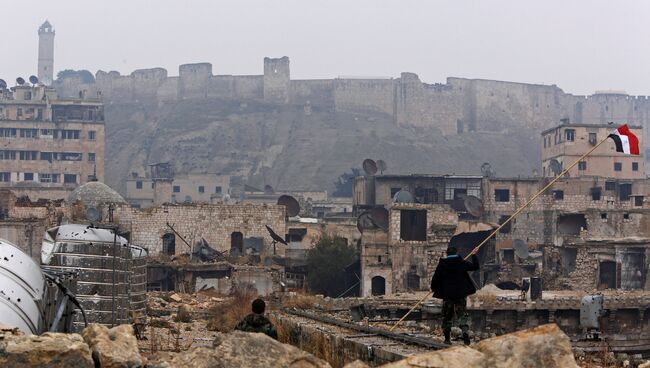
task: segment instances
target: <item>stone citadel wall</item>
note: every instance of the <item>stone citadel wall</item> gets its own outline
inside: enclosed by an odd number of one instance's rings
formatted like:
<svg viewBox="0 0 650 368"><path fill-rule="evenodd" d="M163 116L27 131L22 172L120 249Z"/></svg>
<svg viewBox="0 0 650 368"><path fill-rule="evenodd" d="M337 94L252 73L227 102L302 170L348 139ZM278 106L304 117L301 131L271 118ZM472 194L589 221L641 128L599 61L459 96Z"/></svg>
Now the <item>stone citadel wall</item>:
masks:
<svg viewBox="0 0 650 368"><path fill-rule="evenodd" d="M339 78L324 80L290 80L289 57L268 58L264 60L264 74L246 76L214 75L211 63L182 64L179 68L179 77L169 77L165 69L157 68L136 70L129 75L121 75L117 72L97 71L95 84L84 83L78 79L72 78L57 82L56 86L63 96L70 97L101 95L106 102L162 103L185 99L217 98L232 99L251 99L277 104L311 105L349 112L367 112L387 114L399 125L436 128L446 135L460 134L473 131L504 132L510 128L525 127L539 131L557 124L560 119L568 118L572 122L588 124L601 124L609 122L626 122L647 127L650 122L650 99L646 96L632 96L615 92L581 96L566 93L555 85L541 85L477 79L450 78L443 84L424 84L415 73L402 73L399 78L373 79ZM650 129L644 129L646 136Z"/></svg>

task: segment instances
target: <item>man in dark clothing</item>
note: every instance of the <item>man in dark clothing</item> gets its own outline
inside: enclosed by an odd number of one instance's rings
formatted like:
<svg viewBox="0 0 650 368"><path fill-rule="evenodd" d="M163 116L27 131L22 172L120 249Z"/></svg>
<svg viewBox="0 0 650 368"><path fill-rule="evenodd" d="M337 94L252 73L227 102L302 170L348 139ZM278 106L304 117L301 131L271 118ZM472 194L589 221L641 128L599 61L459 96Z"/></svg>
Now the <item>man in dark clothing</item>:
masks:
<svg viewBox="0 0 650 368"><path fill-rule="evenodd" d="M449 247L447 250L447 258L441 258L435 271L431 281L431 289L433 293L433 297L443 299L442 313L443 315L443 321L442 325L446 344L451 344L450 335L454 318L458 318L458 322L463 334L463 340L465 344L469 345L470 341L468 332L469 328L467 319L468 319L466 307L467 303L466 296L476 293L476 287L468 272L480 269L475 249L471 254L471 262L465 261L458 255L456 247Z"/></svg>
<svg viewBox="0 0 650 368"><path fill-rule="evenodd" d="M263 333L274 339L278 338L276 330L269 319L264 316L265 308L265 302L261 299L257 299L252 302L252 313L248 315L236 325L235 330L247 332L254 332Z"/></svg>

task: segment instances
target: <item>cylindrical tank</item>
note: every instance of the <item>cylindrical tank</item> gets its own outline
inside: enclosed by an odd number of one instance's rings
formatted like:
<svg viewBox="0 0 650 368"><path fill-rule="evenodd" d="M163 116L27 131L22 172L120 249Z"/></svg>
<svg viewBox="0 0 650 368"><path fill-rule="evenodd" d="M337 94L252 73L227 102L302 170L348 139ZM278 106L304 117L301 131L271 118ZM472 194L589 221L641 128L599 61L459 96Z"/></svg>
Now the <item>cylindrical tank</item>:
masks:
<svg viewBox="0 0 650 368"><path fill-rule="evenodd" d="M78 272L76 296L85 312L88 323L97 323L109 326L129 323L129 289L131 250L126 239L115 234L114 229L96 228L88 225L70 224L49 229L46 233L43 241L41 259L44 265L51 269L72 270ZM83 319L79 311L74 317L73 331L81 331L84 327Z"/></svg>
<svg viewBox="0 0 650 368"><path fill-rule="evenodd" d="M129 292L130 307L133 319L140 319L146 317L146 287L147 279L146 260L147 252L144 248L130 244L129 248L131 252Z"/></svg>
<svg viewBox="0 0 650 368"><path fill-rule="evenodd" d="M45 327L42 311L46 284L43 274L38 264L19 248L15 245L5 240L0 239L0 324L18 327L22 332L36 334L41 333Z"/></svg>

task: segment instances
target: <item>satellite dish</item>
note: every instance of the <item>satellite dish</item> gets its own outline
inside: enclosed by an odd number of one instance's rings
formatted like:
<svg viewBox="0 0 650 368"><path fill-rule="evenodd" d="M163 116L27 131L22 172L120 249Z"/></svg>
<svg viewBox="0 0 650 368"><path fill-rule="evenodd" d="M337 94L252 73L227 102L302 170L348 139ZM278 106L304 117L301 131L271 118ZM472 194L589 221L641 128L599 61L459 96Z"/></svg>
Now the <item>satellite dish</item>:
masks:
<svg viewBox="0 0 650 368"><path fill-rule="evenodd" d="M38 83L38 81L39 81L37 77L33 75L32 74L29 78L30 83L34 84L34 85Z"/></svg>
<svg viewBox="0 0 650 368"><path fill-rule="evenodd" d="M87 220L91 222L97 222L101 219L101 215L98 209L94 207L87 207L85 215Z"/></svg>
<svg viewBox="0 0 650 368"><path fill-rule="evenodd" d="M491 166L491 164L487 162L484 162L481 166L480 170L481 170L482 175L485 177L494 177L495 175L495 173Z"/></svg>
<svg viewBox="0 0 650 368"><path fill-rule="evenodd" d="M383 230L388 230L389 222L389 214L388 210L383 207L375 207L370 211L370 215L371 219L375 226Z"/></svg>
<svg viewBox="0 0 650 368"><path fill-rule="evenodd" d="M527 259L529 256L529 252L528 247L526 242L521 239L515 239L513 242L513 248L516 255L521 259Z"/></svg>
<svg viewBox="0 0 650 368"><path fill-rule="evenodd" d="M274 193L274 188L270 185L266 185L265 184L264 189L265 194L270 194Z"/></svg>
<svg viewBox="0 0 650 368"><path fill-rule="evenodd" d="M287 195L282 195L278 198L277 203L278 205L282 205L286 207L286 213L288 217L294 217L298 215L300 211L300 206L298 201L294 197Z"/></svg>
<svg viewBox="0 0 650 368"><path fill-rule="evenodd" d="M0 79L0 90L3 90L7 88L7 82L2 79Z"/></svg>
<svg viewBox="0 0 650 368"><path fill-rule="evenodd" d="M387 165L384 160L378 160L376 163L379 170L381 174L387 169Z"/></svg>
<svg viewBox="0 0 650 368"><path fill-rule="evenodd" d="M473 216L478 217L482 217L484 210L483 204L481 200L475 196L471 195L466 195L463 202L466 210Z"/></svg>
<svg viewBox="0 0 650 368"><path fill-rule="evenodd" d="M377 165L374 160L370 159L365 159L362 164L365 173L370 176L375 175L377 172Z"/></svg>
<svg viewBox="0 0 650 368"><path fill-rule="evenodd" d="M267 225L265 225L267 230L269 233L272 239L277 242L280 242L281 244L288 245L286 241L275 232L272 228Z"/></svg>
<svg viewBox="0 0 650 368"><path fill-rule="evenodd" d="M358 229L360 233L362 233L366 230L368 230L376 228L375 224L372 218L371 212L367 211L360 214L357 218L357 229Z"/></svg>
<svg viewBox="0 0 650 368"><path fill-rule="evenodd" d="M549 162L549 167L555 176L556 175L560 174L562 171L562 164L556 159L551 159Z"/></svg>
<svg viewBox="0 0 650 368"><path fill-rule="evenodd" d="M25 84L25 80L21 77L19 77L16 79L16 83L19 85L23 85Z"/></svg>
<svg viewBox="0 0 650 368"><path fill-rule="evenodd" d="M414 203L414 199L413 195L409 192L405 190L399 190L394 196L393 200L397 203Z"/></svg>

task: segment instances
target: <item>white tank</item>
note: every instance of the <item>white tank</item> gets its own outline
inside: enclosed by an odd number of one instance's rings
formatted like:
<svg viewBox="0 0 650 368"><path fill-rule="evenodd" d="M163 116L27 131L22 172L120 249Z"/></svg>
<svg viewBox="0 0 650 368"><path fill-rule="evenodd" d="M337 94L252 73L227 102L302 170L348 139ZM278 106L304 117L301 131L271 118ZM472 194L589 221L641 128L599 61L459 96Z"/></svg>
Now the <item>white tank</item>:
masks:
<svg viewBox="0 0 650 368"><path fill-rule="evenodd" d="M37 334L43 331L44 325L42 312L45 289L45 278L38 264L33 260L17 246L0 238L0 324L18 327L23 332L29 334Z"/></svg>

